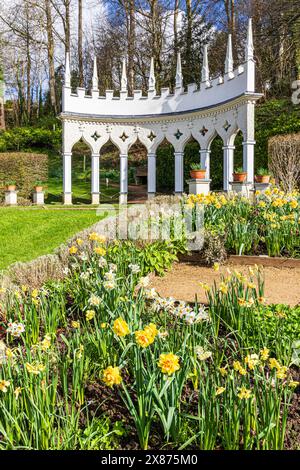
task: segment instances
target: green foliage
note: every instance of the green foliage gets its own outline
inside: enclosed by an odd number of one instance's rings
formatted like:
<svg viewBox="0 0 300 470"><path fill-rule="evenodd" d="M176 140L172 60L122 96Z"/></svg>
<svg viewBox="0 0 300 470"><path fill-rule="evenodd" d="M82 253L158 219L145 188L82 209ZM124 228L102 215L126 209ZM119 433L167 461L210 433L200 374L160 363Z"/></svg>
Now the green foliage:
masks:
<svg viewBox="0 0 300 470"><path fill-rule="evenodd" d="M186 250L185 241L158 241L153 243L145 245L141 251L139 257L142 268L144 274L148 274L150 272L155 272L162 277L166 270L170 269L173 263L178 260L177 255L179 252L183 254Z"/></svg>
<svg viewBox="0 0 300 470"><path fill-rule="evenodd" d="M300 106L294 106L290 100L285 99L277 100L274 99L257 106L256 111L256 134L255 138L256 142L255 151L255 160L256 168L263 167L268 168L268 140L273 136L280 134L287 134L300 132Z"/></svg>
<svg viewBox="0 0 300 470"><path fill-rule="evenodd" d="M17 150L29 151L39 149L60 149L62 136L62 131L58 126L55 130L51 129L30 127L21 127L19 128L13 128L0 133L0 150L1 152Z"/></svg>

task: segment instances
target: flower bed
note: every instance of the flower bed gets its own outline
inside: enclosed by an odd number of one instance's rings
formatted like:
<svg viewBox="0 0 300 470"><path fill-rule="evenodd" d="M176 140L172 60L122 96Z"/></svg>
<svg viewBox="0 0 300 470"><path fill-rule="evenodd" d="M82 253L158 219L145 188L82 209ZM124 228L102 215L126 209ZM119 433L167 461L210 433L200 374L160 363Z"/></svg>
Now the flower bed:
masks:
<svg viewBox="0 0 300 470"><path fill-rule="evenodd" d="M107 244L106 239L92 232L87 243L80 239L70 247L69 276L61 283L50 283L40 290L31 290L24 286L18 292L7 292L1 306L0 381L0 449L110 449L114 448L279 449L285 448L292 423L288 420L298 386L299 372L296 354L299 325L296 314L290 315L286 310L284 323L278 312L264 306L264 280L259 268L250 269L247 278L238 273L230 273L222 279L221 285L210 290L206 286L209 308L196 304L190 305L159 297L155 291L148 288L148 273L154 270L153 255L160 270L171 265L179 248L174 242L161 242L143 246L128 242ZM270 328L263 328L271 313L272 321Z"/></svg>
<svg viewBox="0 0 300 470"><path fill-rule="evenodd" d="M299 229L300 211L300 193L285 194L276 187L263 193L257 192L254 201L238 196L229 196L214 194L206 196L196 196L190 195L187 199L188 206L196 210L197 206L203 206L205 226L212 234L217 234L224 238L226 248L229 253L240 255L245 254L258 255L265 254L272 257L281 256L296 258L300 258L300 233Z"/></svg>

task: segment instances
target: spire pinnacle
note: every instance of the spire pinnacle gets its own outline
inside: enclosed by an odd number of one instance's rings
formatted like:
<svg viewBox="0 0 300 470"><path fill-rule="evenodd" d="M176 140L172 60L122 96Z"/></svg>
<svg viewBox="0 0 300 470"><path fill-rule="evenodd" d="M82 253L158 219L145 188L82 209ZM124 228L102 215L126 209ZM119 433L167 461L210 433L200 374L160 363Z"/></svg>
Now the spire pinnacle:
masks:
<svg viewBox="0 0 300 470"><path fill-rule="evenodd" d="M70 53L68 52L66 53L65 62L65 69L64 86L66 87L70 87L71 85L71 80L70 63Z"/></svg>
<svg viewBox="0 0 300 470"><path fill-rule="evenodd" d="M229 34L228 39L227 49L225 65L225 74L232 74L233 70L233 62L232 43L232 36L233 35Z"/></svg>
<svg viewBox="0 0 300 470"><path fill-rule="evenodd" d="M127 92L127 81L126 64L126 60L124 57L122 65L121 87L121 92Z"/></svg>
<svg viewBox="0 0 300 470"><path fill-rule="evenodd" d="M181 56L179 52L177 55L177 59L176 76L176 88L182 88L183 84L182 68L181 63Z"/></svg>
<svg viewBox="0 0 300 470"><path fill-rule="evenodd" d="M202 73L201 78L202 82L209 83L210 74L209 70L208 57L208 47L206 44L203 49L203 58Z"/></svg>
<svg viewBox="0 0 300 470"><path fill-rule="evenodd" d="M150 69L149 79L148 90L150 92L156 92L156 87L155 89L156 83L156 82L154 70L154 61L153 57L151 58Z"/></svg>
<svg viewBox="0 0 300 470"><path fill-rule="evenodd" d="M94 57L93 74L92 83L92 87L93 91L98 91L98 78L97 63L97 59L98 58Z"/></svg>
<svg viewBox="0 0 300 470"><path fill-rule="evenodd" d="M245 54L245 61L253 60L254 56L254 50L253 37L252 18L249 18L248 27L247 40Z"/></svg>

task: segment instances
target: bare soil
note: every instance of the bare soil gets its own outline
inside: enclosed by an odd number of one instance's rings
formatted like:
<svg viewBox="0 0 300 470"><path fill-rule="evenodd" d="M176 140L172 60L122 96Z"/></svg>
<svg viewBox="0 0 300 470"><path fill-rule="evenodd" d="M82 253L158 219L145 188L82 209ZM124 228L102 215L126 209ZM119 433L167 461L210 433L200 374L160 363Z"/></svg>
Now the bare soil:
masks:
<svg viewBox="0 0 300 470"><path fill-rule="evenodd" d="M206 267L185 262L175 263L172 269L163 277L153 277L150 287L154 287L161 296L166 297L173 297L177 300L183 300L187 302L194 302L196 294L199 302L206 304L206 298L205 292L200 285L201 282L212 286L214 282L219 283L221 274L228 275L227 269L234 270L248 274L248 267L244 265L228 264L225 266L221 266L219 272L216 272L211 268ZM265 278L265 298L269 304L285 304L293 306L300 304L300 268L287 268L263 267L263 271Z"/></svg>

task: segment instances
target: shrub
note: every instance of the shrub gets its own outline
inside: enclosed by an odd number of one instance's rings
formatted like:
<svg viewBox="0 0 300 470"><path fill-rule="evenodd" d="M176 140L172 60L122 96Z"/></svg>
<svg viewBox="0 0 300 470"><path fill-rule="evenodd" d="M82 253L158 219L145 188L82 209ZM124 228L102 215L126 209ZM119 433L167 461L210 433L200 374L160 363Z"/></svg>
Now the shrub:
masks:
<svg viewBox="0 0 300 470"><path fill-rule="evenodd" d="M204 261L207 265L211 266L215 263L224 263L227 258L227 253L224 244L223 238L218 235L206 230L204 236L204 243L203 247L201 251L201 255Z"/></svg>
<svg viewBox="0 0 300 470"><path fill-rule="evenodd" d="M276 136L269 140L269 149L270 167L274 175L282 186L285 191L289 192L295 189L300 183L300 133L298 134L291 134L284 136Z"/></svg>
<svg viewBox="0 0 300 470"><path fill-rule="evenodd" d="M4 152L7 151L13 151L28 150L46 148L59 149L61 146L61 138L62 132L60 128L54 130L41 128L25 127L17 128L0 133L0 151Z"/></svg>
<svg viewBox="0 0 300 470"><path fill-rule="evenodd" d="M28 198L37 180L43 181L47 181L48 177L48 156L43 154L23 153L0 153L0 188L4 189L5 182L9 179L16 181L17 187L19 191L19 196L26 198Z"/></svg>

